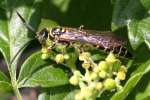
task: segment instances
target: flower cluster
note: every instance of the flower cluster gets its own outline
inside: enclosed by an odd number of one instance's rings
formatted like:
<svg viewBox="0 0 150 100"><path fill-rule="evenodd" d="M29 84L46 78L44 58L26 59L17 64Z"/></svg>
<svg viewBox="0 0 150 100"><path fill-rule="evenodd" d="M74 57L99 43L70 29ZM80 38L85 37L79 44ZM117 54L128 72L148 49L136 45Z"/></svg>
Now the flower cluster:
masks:
<svg viewBox="0 0 150 100"><path fill-rule="evenodd" d="M98 95L98 94L104 92L102 91L108 90L106 91L120 90L122 87L120 83L120 81L125 80L125 78L127 70L125 66L121 64L121 61L115 57L116 56L112 53L109 54L104 61L100 61L99 63L96 63L92 60L91 55L89 52L84 52L79 55L79 60L83 62L82 65L82 66L85 70L84 76L79 70L75 70L73 73L73 75L70 79L70 83L73 85L78 86L81 88L75 96L75 100L91 100L95 99Z"/></svg>
<svg viewBox="0 0 150 100"><path fill-rule="evenodd" d="M45 46L43 46L41 51L42 53L41 58L44 60L49 58L50 50Z"/></svg>
<svg viewBox="0 0 150 100"><path fill-rule="evenodd" d="M112 52L105 58L105 60L97 62L93 61L93 60L90 53L88 52L81 52L83 53L79 54L79 59L82 63L82 66L85 71L82 75L80 71L81 70L73 70L73 76L70 77L70 83L75 86L79 86L80 88L80 90L76 93L75 98L75 100L95 100L98 95L103 92L107 90L107 91L111 91L123 89L120 83L123 80L125 80L127 70L125 66L120 63L122 62L118 59L116 57ZM58 63L63 63L70 58L68 54L66 53L59 53L61 54L56 54L54 60ZM45 46L43 46L42 51L42 59L48 59L51 51ZM59 52L63 50L62 46L60 50L60 48L57 48Z"/></svg>
<svg viewBox="0 0 150 100"><path fill-rule="evenodd" d="M69 59L69 55L67 54L57 54L55 58L56 63L63 63L64 61Z"/></svg>

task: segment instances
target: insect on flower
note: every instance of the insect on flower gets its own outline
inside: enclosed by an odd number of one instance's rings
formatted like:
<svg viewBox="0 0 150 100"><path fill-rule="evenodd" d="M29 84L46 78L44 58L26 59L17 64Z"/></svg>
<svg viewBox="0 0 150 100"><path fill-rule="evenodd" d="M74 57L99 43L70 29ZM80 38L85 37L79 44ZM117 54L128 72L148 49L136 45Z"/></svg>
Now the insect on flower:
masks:
<svg viewBox="0 0 150 100"><path fill-rule="evenodd" d="M54 43L54 44L58 42L61 43L69 43L80 42L81 44L83 43L87 43L97 47L97 48L101 48L106 50L107 51L113 51L114 53L118 53L119 55L128 57L132 57L132 56L127 50L124 46L125 42L124 40L116 36L111 32L104 32L92 30L84 30L82 26L78 28L74 28L66 27L57 26L50 29L45 28L40 31L41 32L36 32L37 34L37 36L36 36L40 43L43 44L48 40L46 39L50 39L55 42ZM17 11L17 13L20 18L24 23L28 29L35 32L31 26L27 24L20 14Z"/></svg>

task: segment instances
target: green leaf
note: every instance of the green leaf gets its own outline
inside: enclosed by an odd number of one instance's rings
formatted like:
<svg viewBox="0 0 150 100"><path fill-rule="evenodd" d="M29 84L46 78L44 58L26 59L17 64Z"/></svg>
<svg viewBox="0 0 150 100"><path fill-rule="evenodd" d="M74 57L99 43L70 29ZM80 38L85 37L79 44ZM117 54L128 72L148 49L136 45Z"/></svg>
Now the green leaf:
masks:
<svg viewBox="0 0 150 100"><path fill-rule="evenodd" d="M7 23L8 25L7 19L8 21L6 14L6 10L2 9L0 9L0 15L1 13L0 20L0 37L4 40L8 42L8 26Z"/></svg>
<svg viewBox="0 0 150 100"><path fill-rule="evenodd" d="M105 59L107 54L105 54L107 53L102 50L98 50L94 48L94 49L90 51L93 61L99 61Z"/></svg>
<svg viewBox="0 0 150 100"><path fill-rule="evenodd" d="M137 73L141 73L142 72L144 74L148 73L150 70L150 59L148 60L134 71L131 75L131 76L137 74Z"/></svg>
<svg viewBox="0 0 150 100"><path fill-rule="evenodd" d="M126 98L133 88L135 88L135 87L142 77L150 68L150 58L148 61L144 63L140 66L137 68L140 68L136 70L131 76L132 76L126 83L122 90L113 95L114 96L110 99L115 100L124 100Z"/></svg>
<svg viewBox="0 0 150 100"><path fill-rule="evenodd" d="M0 92L4 92L12 90L12 88L9 80L7 76L1 71L0 72Z"/></svg>
<svg viewBox="0 0 150 100"><path fill-rule="evenodd" d="M8 25L6 24L8 24L7 20L6 11L5 10L0 8L0 16L1 14L0 19L0 53L1 51L5 59L7 64L8 64L9 61L10 63L10 55L9 50L8 35Z"/></svg>
<svg viewBox="0 0 150 100"><path fill-rule="evenodd" d="M59 100L61 97L61 100L74 100L74 96L75 92L71 86L69 85L65 85L67 86L63 86L51 88L47 88L47 91L44 92L39 95L38 100Z"/></svg>
<svg viewBox="0 0 150 100"><path fill-rule="evenodd" d="M2 92L6 92L7 90L7 92L12 90L12 88L11 84L5 81L0 81L0 91Z"/></svg>
<svg viewBox="0 0 150 100"><path fill-rule="evenodd" d="M130 78L122 90L116 93L111 99L112 100L124 100L128 95L130 91L131 93L131 91L136 85L139 81L141 77L142 73L139 73L135 75ZM140 77L140 78L139 79L139 77Z"/></svg>
<svg viewBox="0 0 150 100"><path fill-rule="evenodd" d="M68 10L69 4L71 0L51 0L52 4L53 4L60 9L61 12L66 12Z"/></svg>
<svg viewBox="0 0 150 100"><path fill-rule="evenodd" d="M134 49L135 49L141 44L144 42L146 43L149 49L150 49L150 28L149 30L150 24L150 17L149 17L147 18L146 18L140 21L133 21L128 24L129 36L130 42L133 48Z"/></svg>
<svg viewBox="0 0 150 100"><path fill-rule="evenodd" d="M0 3L0 8L5 8L5 0L1 0Z"/></svg>
<svg viewBox="0 0 150 100"><path fill-rule="evenodd" d="M65 96L63 100L75 100L75 94L76 94L78 90L74 90L72 91Z"/></svg>
<svg viewBox="0 0 150 100"><path fill-rule="evenodd" d="M144 75L140 81L139 83L138 81L138 83L131 93L130 93L126 99L126 100L130 99L133 100L131 99L138 100L149 100L150 94L149 95L150 87L150 79L149 81L150 74L150 70L148 73L144 74Z"/></svg>
<svg viewBox="0 0 150 100"><path fill-rule="evenodd" d="M64 62L67 67L75 69L76 67L76 62L78 58L79 54L78 56L78 51L74 48L68 48L67 51L66 51L69 56L69 59Z"/></svg>
<svg viewBox="0 0 150 100"><path fill-rule="evenodd" d="M122 27L126 25L130 20L134 20L143 18L145 14L144 15L145 11L143 7L140 2L140 0L116 0L114 5L114 9L112 19L112 30L115 30L119 28L120 27Z"/></svg>
<svg viewBox="0 0 150 100"><path fill-rule="evenodd" d="M39 7L40 9L41 4L40 4L42 0L32 0L24 2L24 0L13 0L15 1L7 0L9 1L4 0L1 2L3 5L4 9L0 8L0 45L0 50L2 53L6 61L7 65L9 64L7 63L11 63L11 70L14 78L15 76L16 78L16 68L19 56L25 47L33 38L33 33L32 35L25 26L21 20L16 13L17 10L21 15L30 25L36 29L39 23L41 16L40 11ZM22 5L24 6L20 7L18 7ZM10 68L10 65L9 66Z"/></svg>
<svg viewBox="0 0 150 100"><path fill-rule="evenodd" d="M22 87L34 87L38 86L43 87L52 87L59 86L63 85L68 84L68 80L67 76L64 72L64 71L59 68L55 68L52 66L49 66L45 67L36 72L33 73L28 79L28 81L27 79L23 85L22 83Z"/></svg>
<svg viewBox="0 0 150 100"><path fill-rule="evenodd" d="M133 21L129 23L128 26L129 36L130 42L132 46L133 49L135 49L140 45L142 44L143 40L142 34L139 32L138 28L139 22L137 21Z"/></svg>
<svg viewBox="0 0 150 100"><path fill-rule="evenodd" d="M10 53L9 48L9 44L0 37L0 52L2 53L7 64L7 66L10 61L10 55L9 51Z"/></svg>
<svg viewBox="0 0 150 100"><path fill-rule="evenodd" d="M127 25L128 29L128 34L131 45L134 50L138 48L141 44L145 42L150 49L150 42L149 37L150 31L149 27L150 25L149 10L146 10L150 8L150 2L147 0L116 0L114 7L114 9L112 21L112 30L115 30L119 28Z"/></svg>
<svg viewBox="0 0 150 100"><path fill-rule="evenodd" d="M144 7L148 10L150 10L150 0L140 0L140 1Z"/></svg>
<svg viewBox="0 0 150 100"><path fill-rule="evenodd" d="M149 100L150 96L149 91L150 93L150 81L147 85L146 83L146 87L145 90L141 92L136 94L136 99L134 100ZM141 85L142 85L142 84L141 83Z"/></svg>
<svg viewBox="0 0 150 100"><path fill-rule="evenodd" d="M59 25L57 23L51 20L47 19L42 19L38 28L38 31L42 30L43 28L47 28L51 29L53 27Z"/></svg>
<svg viewBox="0 0 150 100"><path fill-rule="evenodd" d="M41 57L42 53L40 52L36 52L34 53L22 64L21 69L19 73L18 81L20 84L29 78L32 74L36 72L38 68L39 69L42 68L42 67L47 65L50 64L50 63L41 59Z"/></svg>
<svg viewBox="0 0 150 100"><path fill-rule="evenodd" d="M150 27L149 29L150 25L150 17L148 17L144 19L139 22L139 26L138 31L139 29L139 34L142 34L144 40L143 43L144 41L147 45L150 51Z"/></svg>
<svg viewBox="0 0 150 100"><path fill-rule="evenodd" d="M31 22L31 26L35 28L37 28L38 25L41 17L40 10L40 4L41 0L32 0L24 2L24 0L18 0L20 1L15 1L17 2L13 5L11 6L20 6L18 5L22 4L25 6L23 7L18 8L14 9L17 10L15 11L12 11L12 13L9 24L8 23L9 27L9 36L10 40L9 44L11 49L10 50L11 59L15 56L18 51L27 43L33 39L33 35L28 30L25 26L22 21L16 13L16 12L17 11L18 11L23 18L30 24Z"/></svg>
<svg viewBox="0 0 150 100"><path fill-rule="evenodd" d="M7 76L1 71L0 72L0 81L7 81L8 83L9 80Z"/></svg>

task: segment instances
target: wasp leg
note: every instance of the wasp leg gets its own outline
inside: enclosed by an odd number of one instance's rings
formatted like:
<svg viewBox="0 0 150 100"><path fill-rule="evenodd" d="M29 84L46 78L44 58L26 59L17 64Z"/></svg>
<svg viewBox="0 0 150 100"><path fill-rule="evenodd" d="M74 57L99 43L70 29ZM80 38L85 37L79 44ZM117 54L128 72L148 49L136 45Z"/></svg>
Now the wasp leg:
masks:
<svg viewBox="0 0 150 100"><path fill-rule="evenodd" d="M81 25L78 30L80 31L83 30L84 26L85 25Z"/></svg>
<svg viewBox="0 0 150 100"><path fill-rule="evenodd" d="M62 49L61 53L64 55L66 53L66 49L70 47L69 46L73 45L72 44L68 42L64 44L66 46Z"/></svg>
<svg viewBox="0 0 150 100"><path fill-rule="evenodd" d="M119 52L118 55L121 55L123 47L122 46L119 48Z"/></svg>
<svg viewBox="0 0 150 100"><path fill-rule="evenodd" d="M52 45L49 46L48 49L51 50L55 47L59 40L59 37L57 35L54 39L54 43L53 41Z"/></svg>
<svg viewBox="0 0 150 100"><path fill-rule="evenodd" d="M128 52L129 51L125 50L124 56L126 56Z"/></svg>
<svg viewBox="0 0 150 100"><path fill-rule="evenodd" d="M112 47L114 48L110 51L113 53L115 53L115 47Z"/></svg>
<svg viewBox="0 0 150 100"><path fill-rule="evenodd" d="M72 45L80 54L83 50L82 51L83 47L80 43L76 42L72 42L71 46Z"/></svg>
<svg viewBox="0 0 150 100"><path fill-rule="evenodd" d="M80 50L80 54L81 53L85 52L84 47L84 45L81 45L79 49Z"/></svg>
<svg viewBox="0 0 150 100"><path fill-rule="evenodd" d="M104 52L108 53L108 48L104 48L104 50L103 48Z"/></svg>
<svg viewBox="0 0 150 100"><path fill-rule="evenodd" d="M52 50L56 45L56 43L54 41L52 45L48 47L48 50Z"/></svg>

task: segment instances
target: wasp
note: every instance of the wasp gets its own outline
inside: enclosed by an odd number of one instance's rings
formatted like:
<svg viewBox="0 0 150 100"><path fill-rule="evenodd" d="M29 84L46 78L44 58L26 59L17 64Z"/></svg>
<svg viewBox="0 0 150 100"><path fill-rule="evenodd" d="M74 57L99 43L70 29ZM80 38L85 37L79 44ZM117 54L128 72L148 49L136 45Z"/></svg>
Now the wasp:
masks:
<svg viewBox="0 0 150 100"><path fill-rule="evenodd" d="M68 43L79 42L83 44L84 42L85 44L87 43L97 47L98 48L103 49L107 51L114 51L112 52L117 53L122 56L130 57L132 56L124 46L125 42L122 38L119 37L112 33L113 32L107 31L103 32L94 30L89 30L83 29L83 26L81 26L78 28L65 27L61 26L57 26L50 29L46 28L45 28L38 32L36 32L36 37L39 41L42 45L43 44L49 39L50 39L55 42L54 43L55 45L58 41L58 43ZM25 24L27 27L29 29L33 31L34 30L30 27L32 26L27 25L25 21L19 13L17 12L18 15Z"/></svg>

